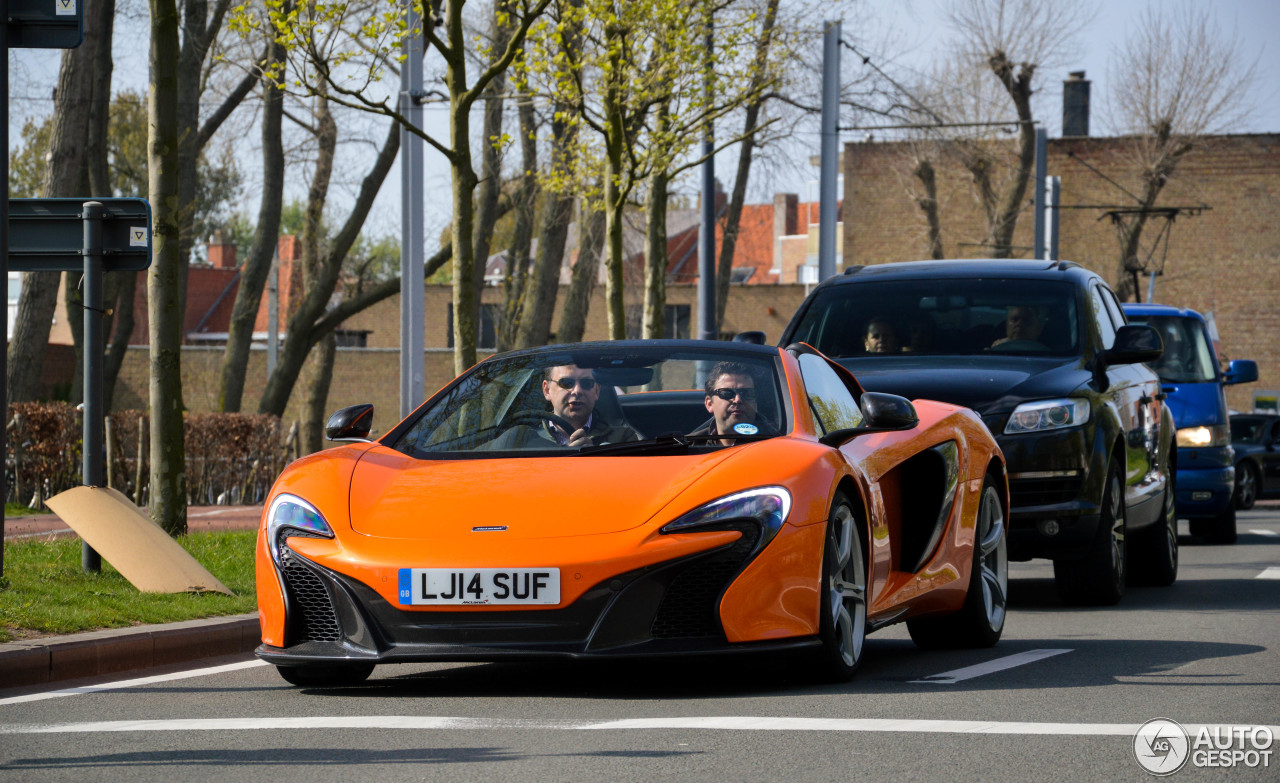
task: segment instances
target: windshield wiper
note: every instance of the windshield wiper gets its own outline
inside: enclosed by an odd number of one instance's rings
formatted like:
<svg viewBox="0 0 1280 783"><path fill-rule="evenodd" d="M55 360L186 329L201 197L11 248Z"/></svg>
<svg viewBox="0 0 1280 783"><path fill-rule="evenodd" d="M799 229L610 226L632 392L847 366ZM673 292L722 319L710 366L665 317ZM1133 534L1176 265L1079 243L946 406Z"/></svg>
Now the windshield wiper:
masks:
<svg viewBox="0 0 1280 783"><path fill-rule="evenodd" d="M726 437L721 435L708 433L692 434L683 434L671 432L659 435L654 438L645 440L583 447L576 454L580 456L591 456L615 454L640 453L656 451L686 450L696 443L715 443ZM740 442L760 440L776 437L776 434L758 434L756 435L733 435L733 439Z"/></svg>

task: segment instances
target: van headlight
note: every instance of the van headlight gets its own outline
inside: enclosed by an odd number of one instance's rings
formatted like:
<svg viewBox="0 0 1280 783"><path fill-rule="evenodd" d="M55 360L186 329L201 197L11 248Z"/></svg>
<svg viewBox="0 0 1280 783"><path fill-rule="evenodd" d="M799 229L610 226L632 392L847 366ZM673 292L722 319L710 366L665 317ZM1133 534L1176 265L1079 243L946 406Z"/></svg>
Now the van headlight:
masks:
<svg viewBox="0 0 1280 783"><path fill-rule="evenodd" d="M1004 430L1004 434L1015 434L1053 430L1078 426L1087 422L1090 417L1090 405L1086 399L1067 398L1026 403L1019 405L1010 416Z"/></svg>
<svg viewBox="0 0 1280 783"><path fill-rule="evenodd" d="M1227 446L1229 439L1227 425L1216 425L1212 426L1197 426L1178 429L1176 433L1176 442L1178 447L1194 448Z"/></svg>

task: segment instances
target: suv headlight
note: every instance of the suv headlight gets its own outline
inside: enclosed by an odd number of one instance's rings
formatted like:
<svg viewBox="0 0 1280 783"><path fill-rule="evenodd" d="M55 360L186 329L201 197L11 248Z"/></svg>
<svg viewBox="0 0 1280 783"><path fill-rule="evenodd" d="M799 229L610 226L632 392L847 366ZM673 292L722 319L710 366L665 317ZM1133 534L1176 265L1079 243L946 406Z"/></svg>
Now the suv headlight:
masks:
<svg viewBox="0 0 1280 783"><path fill-rule="evenodd" d="M1087 422L1090 417L1090 405L1086 399L1067 398L1026 403L1018 406L1010 416L1004 430L1004 434L1014 434L1045 431L1078 426Z"/></svg>
<svg viewBox="0 0 1280 783"><path fill-rule="evenodd" d="M1198 448L1205 447L1220 447L1228 445L1228 425L1215 425L1213 426L1197 426L1178 429L1176 433L1176 443L1178 447Z"/></svg>
<svg viewBox="0 0 1280 783"><path fill-rule="evenodd" d="M334 533L321 513L311 504L299 497L289 494L281 494L274 499L268 511L267 522L268 545L273 558L278 566L280 562L280 547L287 534L286 529L290 528L318 535L327 538L334 538Z"/></svg>
<svg viewBox="0 0 1280 783"><path fill-rule="evenodd" d="M789 492L783 487L773 486L744 491L712 501L688 512L660 529L660 533L669 534L731 529L726 523L748 519L760 525L761 533L753 551L759 551L772 540L788 516L792 501Z"/></svg>

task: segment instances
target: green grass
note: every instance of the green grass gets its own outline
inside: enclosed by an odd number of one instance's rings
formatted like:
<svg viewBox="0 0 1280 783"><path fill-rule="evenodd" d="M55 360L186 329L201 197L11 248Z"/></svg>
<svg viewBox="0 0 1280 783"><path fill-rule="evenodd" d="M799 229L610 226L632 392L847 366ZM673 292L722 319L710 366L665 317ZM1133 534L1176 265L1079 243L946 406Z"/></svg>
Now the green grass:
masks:
<svg viewBox="0 0 1280 783"><path fill-rule="evenodd" d="M38 509L33 509L23 504L10 502L6 504L4 513L6 517L16 517L51 513L46 509L42 508Z"/></svg>
<svg viewBox="0 0 1280 783"><path fill-rule="evenodd" d="M170 622L250 612L256 608L254 557L255 531L196 533L177 540L234 594L175 594L141 593L104 560L100 574L88 574L81 569L81 541L77 538L6 542L4 554L4 584L0 586L0 642L43 634L63 634L97 629Z"/></svg>

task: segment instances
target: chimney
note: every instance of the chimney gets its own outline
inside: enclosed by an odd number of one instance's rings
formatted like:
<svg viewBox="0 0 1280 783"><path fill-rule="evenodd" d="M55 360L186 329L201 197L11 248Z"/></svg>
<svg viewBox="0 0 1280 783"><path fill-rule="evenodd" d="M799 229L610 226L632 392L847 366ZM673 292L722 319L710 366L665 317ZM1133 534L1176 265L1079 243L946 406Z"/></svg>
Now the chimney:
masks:
<svg viewBox="0 0 1280 783"><path fill-rule="evenodd" d="M1090 81L1085 78L1085 71L1077 71L1069 73L1069 79L1063 82L1063 109L1062 132L1063 137L1089 136Z"/></svg>
<svg viewBox="0 0 1280 783"><path fill-rule="evenodd" d="M792 236L798 234L798 195L791 193L779 193L774 195L773 204L773 263L771 271L780 273L782 262L782 246L781 237L786 236Z"/></svg>
<svg viewBox="0 0 1280 783"><path fill-rule="evenodd" d="M237 266L237 253L235 244L224 242L222 230L216 230L210 239L207 249L208 261L214 268L233 269Z"/></svg>

